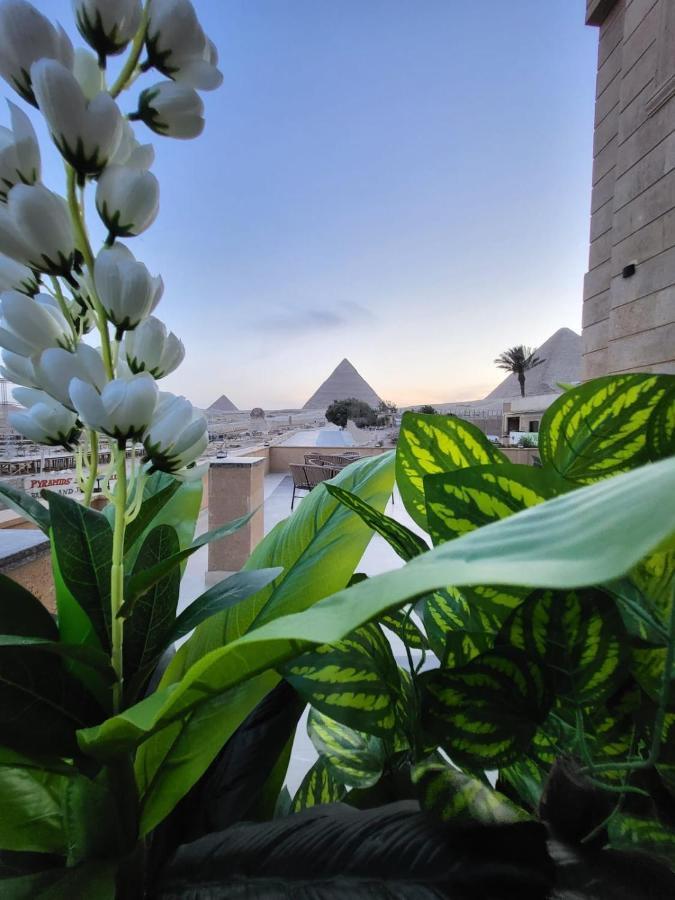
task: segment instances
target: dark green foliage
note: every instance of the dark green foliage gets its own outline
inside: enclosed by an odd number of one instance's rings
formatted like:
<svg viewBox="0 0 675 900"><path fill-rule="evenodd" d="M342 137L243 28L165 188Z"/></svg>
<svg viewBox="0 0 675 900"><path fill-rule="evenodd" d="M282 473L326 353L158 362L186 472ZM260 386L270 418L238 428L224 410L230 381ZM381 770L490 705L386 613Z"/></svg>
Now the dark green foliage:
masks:
<svg viewBox="0 0 675 900"><path fill-rule="evenodd" d="M325 415L327 421L344 428L349 420L353 420L358 427L372 426L376 425L378 420L377 413L368 403L354 398L334 401L327 409Z"/></svg>

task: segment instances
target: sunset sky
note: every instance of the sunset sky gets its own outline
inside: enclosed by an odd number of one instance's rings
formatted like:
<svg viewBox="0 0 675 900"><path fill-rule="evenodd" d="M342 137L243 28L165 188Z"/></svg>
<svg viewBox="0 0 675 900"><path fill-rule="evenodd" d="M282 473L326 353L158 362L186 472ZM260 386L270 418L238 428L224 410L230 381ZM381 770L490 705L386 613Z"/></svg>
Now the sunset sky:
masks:
<svg viewBox="0 0 675 900"><path fill-rule="evenodd" d="M128 245L167 285L158 314L187 344L187 361L165 384L203 407L225 392L240 408L300 406L343 357L348 357L381 396L405 404L479 398L502 379L491 360L516 342L537 345L562 325L580 331L582 284L587 258L597 31L584 26L584 0L194 0L203 25L219 49L224 85L205 96L208 123L201 138L188 142L162 139L138 126L138 137L155 145L162 195L158 223ZM36 6L75 34L69 0L33 0ZM63 193L63 168L51 146L43 180ZM136 87L120 101L124 112L133 110Z"/></svg>

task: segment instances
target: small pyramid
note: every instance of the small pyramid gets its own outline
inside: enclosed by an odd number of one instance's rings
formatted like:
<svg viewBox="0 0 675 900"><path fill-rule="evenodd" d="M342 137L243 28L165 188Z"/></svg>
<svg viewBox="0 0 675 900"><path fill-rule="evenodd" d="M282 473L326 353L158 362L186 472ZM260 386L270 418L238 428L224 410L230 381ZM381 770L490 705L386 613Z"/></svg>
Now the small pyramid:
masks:
<svg viewBox="0 0 675 900"><path fill-rule="evenodd" d="M525 396L543 395L562 392L557 383L573 383L581 380L581 336L569 328L564 327L559 329L534 352L544 362L525 373ZM509 374L493 391L486 396L486 400L515 398L520 396L520 387L516 374Z"/></svg>
<svg viewBox="0 0 675 900"><path fill-rule="evenodd" d="M238 408L231 402L227 396L223 394L212 404L207 409L208 412L237 412Z"/></svg>
<svg viewBox="0 0 675 900"><path fill-rule="evenodd" d="M381 402L380 398L349 361L345 357L304 405L303 409L310 410L325 410L333 401L355 398L369 404L375 410Z"/></svg>

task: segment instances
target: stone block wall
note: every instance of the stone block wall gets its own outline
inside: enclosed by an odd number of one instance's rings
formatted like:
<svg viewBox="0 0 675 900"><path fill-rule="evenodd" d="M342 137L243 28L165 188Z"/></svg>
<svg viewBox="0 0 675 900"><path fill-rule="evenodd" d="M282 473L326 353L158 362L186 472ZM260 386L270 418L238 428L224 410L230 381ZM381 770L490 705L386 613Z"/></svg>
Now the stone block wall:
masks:
<svg viewBox="0 0 675 900"><path fill-rule="evenodd" d="M600 26L596 94L589 267L584 286L583 325L583 378L628 371L653 371L675 373L675 0L587 0L587 23ZM623 271L634 263L634 275Z"/></svg>

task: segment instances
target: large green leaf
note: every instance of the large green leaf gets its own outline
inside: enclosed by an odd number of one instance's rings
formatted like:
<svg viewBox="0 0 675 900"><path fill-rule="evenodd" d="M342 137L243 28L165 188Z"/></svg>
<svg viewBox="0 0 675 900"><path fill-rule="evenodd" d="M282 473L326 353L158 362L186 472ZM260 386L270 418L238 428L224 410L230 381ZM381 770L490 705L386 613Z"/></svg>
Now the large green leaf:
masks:
<svg viewBox="0 0 675 900"><path fill-rule="evenodd" d="M373 735L356 731L328 717L313 707L308 717L307 732L315 748L335 780L352 787L365 788L375 784L381 776L386 759L384 745L381 739Z"/></svg>
<svg viewBox="0 0 675 900"><path fill-rule="evenodd" d="M100 650L85 644L69 644L55 640L50 640L39 638L18 636L14 634L8 635L2 634L0 638L0 648L12 647L21 648L29 654L31 650L52 653L67 661L73 662L94 670L109 683L115 680L116 676L108 656Z"/></svg>
<svg viewBox="0 0 675 900"><path fill-rule="evenodd" d="M636 851L645 853L662 859L675 869L675 830L662 824L658 820L651 818L644 818L627 814L620 814L614 816L609 823L608 829L610 845L617 849Z"/></svg>
<svg viewBox="0 0 675 900"><path fill-rule="evenodd" d="M400 640L410 648L419 649L427 649L429 645L425 636L417 625L415 621L406 609L401 609L392 611L382 616L380 620L380 624L387 628L400 638Z"/></svg>
<svg viewBox="0 0 675 900"><path fill-rule="evenodd" d="M466 421L452 416L420 414L408 411L403 414L396 453L396 479L404 505L415 522L428 531L424 487L424 478L429 475L442 473L475 466L504 463L506 459L481 431Z"/></svg>
<svg viewBox="0 0 675 900"><path fill-rule="evenodd" d="M24 492L14 488L10 484L0 483L0 497L8 507L23 516L45 533L49 535L50 525L50 515L48 510L39 502Z"/></svg>
<svg viewBox="0 0 675 900"><path fill-rule="evenodd" d="M568 490L570 486L554 472L541 468L508 463L499 465L486 465L425 477L424 483L429 531L435 545L455 538L474 529L487 525L542 502Z"/></svg>
<svg viewBox="0 0 675 900"><path fill-rule="evenodd" d="M542 419L539 435L539 451L544 465L549 465L566 478L576 483L589 483L619 472L623 472L672 453L672 435L668 436L671 412L661 405L667 395L671 396L675 380L673 376L650 374L609 375L574 387L562 394L549 408ZM649 426L650 417L656 412L659 418L658 437L655 441Z"/></svg>
<svg viewBox="0 0 675 900"><path fill-rule="evenodd" d="M2 798L2 814L0 818L0 849L65 854L67 849L63 809L66 785L69 779L68 775L41 769L34 765L16 766L0 764L0 794ZM2 892L0 881L0 897Z"/></svg>
<svg viewBox="0 0 675 900"><path fill-rule="evenodd" d="M442 821L474 826L478 823L485 824L507 824L524 820L529 818L528 814L503 795L481 781L447 765L436 763L422 763L415 767L412 774L413 781L417 788L421 806Z"/></svg>
<svg viewBox="0 0 675 900"><path fill-rule="evenodd" d="M182 486L180 481L163 473L157 472L152 475L144 487L144 497L138 516L127 525L125 532L125 551L128 551L152 524L158 515ZM114 510L114 505L110 504L108 508Z"/></svg>
<svg viewBox="0 0 675 900"><path fill-rule="evenodd" d="M658 403L648 421L646 438L650 453L650 459L659 459L675 454L675 379L671 379L671 385Z"/></svg>
<svg viewBox="0 0 675 900"><path fill-rule="evenodd" d="M569 493L446 543L415 559L400 569L362 581L329 597L303 613L283 616L200 658L177 683L167 683L146 700L95 727L79 733L82 748L103 757L131 749L157 730L253 675L282 664L312 646L336 643L356 628L398 606L450 584L462 585L496 583L565 589L590 585L618 579L673 534L672 510L661 500L675 491L675 460L666 460Z"/></svg>
<svg viewBox="0 0 675 900"><path fill-rule="evenodd" d="M400 680L389 642L378 625L372 623L356 630L345 638L331 645L324 645L303 654L283 669L284 677L307 702L332 718L350 727L385 737L391 736L396 723L395 708L396 698L400 690Z"/></svg>
<svg viewBox="0 0 675 900"><path fill-rule="evenodd" d="M426 552L429 548L425 540L411 530L394 519L375 509L356 495L333 484L327 483L325 488L346 506L362 518L363 522L385 539L400 557L407 561L422 553Z"/></svg>
<svg viewBox="0 0 675 900"><path fill-rule="evenodd" d="M482 654L463 667L454 670L440 669L422 674L419 681L423 689L423 719L430 732L441 743L455 763L474 770L492 769L511 764L529 747L539 726L547 716L552 700L542 667L519 651L506 649Z"/></svg>
<svg viewBox="0 0 675 900"><path fill-rule="evenodd" d="M17 877L0 880L0 896L5 900L76 900L76 898L91 898L97 900L116 900L116 875L117 863L113 861L97 861L70 868L56 868Z"/></svg>
<svg viewBox="0 0 675 900"><path fill-rule="evenodd" d="M36 598L25 588L5 575L0 573L0 633L53 640L58 639L59 633L53 618L41 602Z"/></svg>
<svg viewBox="0 0 675 900"><path fill-rule="evenodd" d="M43 495L48 499L52 525L53 542L61 576L71 594L89 618L104 649L110 650L111 643L110 582L113 537L109 522L104 515L75 501L46 490Z"/></svg>
<svg viewBox="0 0 675 900"><path fill-rule="evenodd" d="M347 794L347 788L343 782L337 780L325 758L320 757L312 766L306 774L293 799L291 808L294 813L316 806L338 802Z"/></svg>

